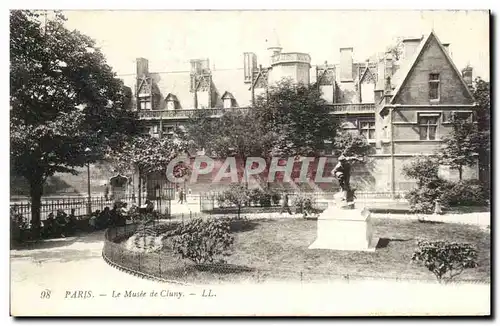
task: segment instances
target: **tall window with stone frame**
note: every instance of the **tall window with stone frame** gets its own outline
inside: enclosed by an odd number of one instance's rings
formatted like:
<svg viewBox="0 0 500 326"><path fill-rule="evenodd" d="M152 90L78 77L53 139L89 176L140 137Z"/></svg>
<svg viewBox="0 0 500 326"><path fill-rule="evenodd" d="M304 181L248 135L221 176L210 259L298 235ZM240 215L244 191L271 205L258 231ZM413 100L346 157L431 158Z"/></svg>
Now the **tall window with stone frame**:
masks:
<svg viewBox="0 0 500 326"><path fill-rule="evenodd" d="M429 74L429 99L432 101L436 101L440 99L440 75L437 73L433 73Z"/></svg>
<svg viewBox="0 0 500 326"><path fill-rule="evenodd" d="M366 138L368 140L375 140L375 120L360 120L359 123L359 130L360 134Z"/></svg>
<svg viewBox="0 0 500 326"><path fill-rule="evenodd" d="M437 131L439 116L439 114L420 114L418 118L419 130L420 140L437 140Z"/></svg>

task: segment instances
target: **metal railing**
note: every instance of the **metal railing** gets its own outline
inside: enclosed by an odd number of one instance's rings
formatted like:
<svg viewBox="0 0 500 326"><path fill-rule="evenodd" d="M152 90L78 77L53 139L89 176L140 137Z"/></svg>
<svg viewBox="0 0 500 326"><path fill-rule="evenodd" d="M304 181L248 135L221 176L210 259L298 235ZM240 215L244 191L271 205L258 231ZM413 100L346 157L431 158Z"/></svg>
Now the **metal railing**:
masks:
<svg viewBox="0 0 500 326"><path fill-rule="evenodd" d="M139 110L139 117L142 119L187 119L193 117L198 112L202 111L206 113L211 117L221 117L226 111L237 110L245 111L250 109L247 107L243 107L241 108L237 108L225 109L221 108L209 109L190 109L168 110ZM375 113L375 103L342 103L340 104L330 104L331 109L333 114L366 113Z"/></svg>
<svg viewBox="0 0 500 326"><path fill-rule="evenodd" d="M407 192L403 191L397 192L394 195L390 192L360 192L362 191L354 193L356 197L355 202L364 206L370 206L367 204L380 203L384 206L391 203L398 202L402 203L402 206L405 206L407 202L405 198ZM335 192L294 192L289 190L287 191L289 203L287 204L293 209L297 209L294 206L294 198L300 195L303 195L310 199L313 208L322 210L329 206L327 205L333 201ZM222 190L213 192L201 194L199 198L200 206L200 211L208 213L215 211L220 208L230 208L234 206L226 202L222 203L218 199L223 192ZM273 213L277 211L276 208L283 206L283 192L278 190L272 190L273 193L279 194L279 202L273 202L272 199L268 206L263 206L251 200L242 206L245 210L246 213L248 209L253 210L257 208L261 208Z"/></svg>
<svg viewBox="0 0 500 326"><path fill-rule="evenodd" d="M139 117L142 119L156 119L160 118L165 119L187 119L193 117L197 113L201 111L208 114L211 117L220 117L224 113L229 110L234 110L232 109L180 109L178 110L143 110L139 111ZM249 108L238 108L238 110L246 110Z"/></svg>
<svg viewBox="0 0 500 326"><path fill-rule="evenodd" d="M300 62L309 64L311 61L311 56L305 53L291 52L293 53L280 53L272 56L271 59L271 63L273 64L291 62Z"/></svg>
<svg viewBox="0 0 500 326"><path fill-rule="evenodd" d="M43 220L47 219L48 215L53 212L55 216L58 210L62 210L69 215L74 208L75 217L81 217L88 216L88 212L89 202L88 198L82 197L78 197L76 198L46 199L42 199L40 210L40 219ZM26 201L22 201L11 203L10 206L11 211L16 213L22 215L29 225L33 204L27 200ZM106 207L112 208L115 201L111 198L101 197L91 197L90 204L90 211L94 212L97 210L102 210ZM131 196L128 196L120 200L124 202L131 203L135 201L135 197Z"/></svg>
<svg viewBox="0 0 500 326"><path fill-rule="evenodd" d="M340 104L331 104L332 112L334 114L365 113L375 113L375 104L373 103L344 103Z"/></svg>

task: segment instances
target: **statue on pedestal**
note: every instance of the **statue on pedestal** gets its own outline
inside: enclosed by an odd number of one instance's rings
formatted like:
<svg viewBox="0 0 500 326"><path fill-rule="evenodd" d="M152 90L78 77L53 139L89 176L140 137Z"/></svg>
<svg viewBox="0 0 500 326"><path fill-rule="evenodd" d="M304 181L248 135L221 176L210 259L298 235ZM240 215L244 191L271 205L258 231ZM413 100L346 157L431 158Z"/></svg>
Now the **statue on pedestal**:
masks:
<svg viewBox="0 0 500 326"><path fill-rule="evenodd" d="M346 156L342 154L339 156L337 164L331 172L337 179L341 188L342 196L342 201L346 201L345 205L353 205L354 199L354 191L350 187L350 180L351 166L354 161L363 161L359 158L354 156Z"/></svg>

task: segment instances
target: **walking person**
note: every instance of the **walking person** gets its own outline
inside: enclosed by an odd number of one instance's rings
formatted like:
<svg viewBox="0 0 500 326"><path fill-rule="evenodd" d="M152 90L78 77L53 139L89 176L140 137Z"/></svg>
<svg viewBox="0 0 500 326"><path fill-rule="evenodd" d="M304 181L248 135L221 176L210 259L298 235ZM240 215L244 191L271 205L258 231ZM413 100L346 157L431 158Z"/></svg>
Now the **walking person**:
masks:
<svg viewBox="0 0 500 326"><path fill-rule="evenodd" d="M178 203L183 204L184 200L184 192L182 188L179 191L179 198Z"/></svg>
<svg viewBox="0 0 500 326"><path fill-rule="evenodd" d="M282 206L280 212L280 214L283 214L284 211L288 212L289 215L293 215L292 214L289 204L289 198L288 193L285 192L283 198Z"/></svg>
<svg viewBox="0 0 500 326"><path fill-rule="evenodd" d="M109 199L109 188L107 184L105 186L104 193L105 201L107 202Z"/></svg>

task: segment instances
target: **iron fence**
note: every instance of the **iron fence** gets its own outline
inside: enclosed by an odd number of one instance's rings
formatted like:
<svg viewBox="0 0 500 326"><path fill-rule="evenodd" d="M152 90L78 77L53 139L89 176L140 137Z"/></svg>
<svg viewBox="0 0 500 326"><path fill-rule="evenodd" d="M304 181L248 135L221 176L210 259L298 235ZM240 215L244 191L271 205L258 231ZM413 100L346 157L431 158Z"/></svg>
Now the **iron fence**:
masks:
<svg viewBox="0 0 500 326"><path fill-rule="evenodd" d="M63 210L69 215L73 209L75 217L80 218L88 215L89 210L94 213L97 210L102 210L106 207L112 208L115 202L112 198L101 196L103 197L91 197L90 202L88 198L83 197L71 198L49 199L42 199L40 210L40 220L46 220L50 213L54 213L55 216L58 210ZM31 202L26 200L27 201L20 201L9 204L12 212L22 215L29 225L31 218L31 214L33 206ZM136 202L136 198L133 196L128 196L121 199L121 201L130 204Z"/></svg>
<svg viewBox="0 0 500 326"><path fill-rule="evenodd" d="M405 198L406 192L395 192L397 193L385 192L356 192L356 202L362 204L378 202L383 203L383 202L392 203L396 202L407 203ZM333 201L333 199L335 192L301 192L287 191L289 201L288 205L293 207L294 198L300 195L305 195L310 199L313 207L319 209L323 209L327 207L329 202ZM204 193L199 196L200 206L200 211L205 212L209 212L225 206L233 207L234 206L227 202L223 203L218 199L223 193L223 191L218 191L216 192ZM253 202L250 200L246 203L244 203L243 207L264 207L268 208L279 207L283 205L283 191L273 190L273 192L279 194L279 201L275 202L271 201L270 205L264 206L261 205L257 202Z"/></svg>

